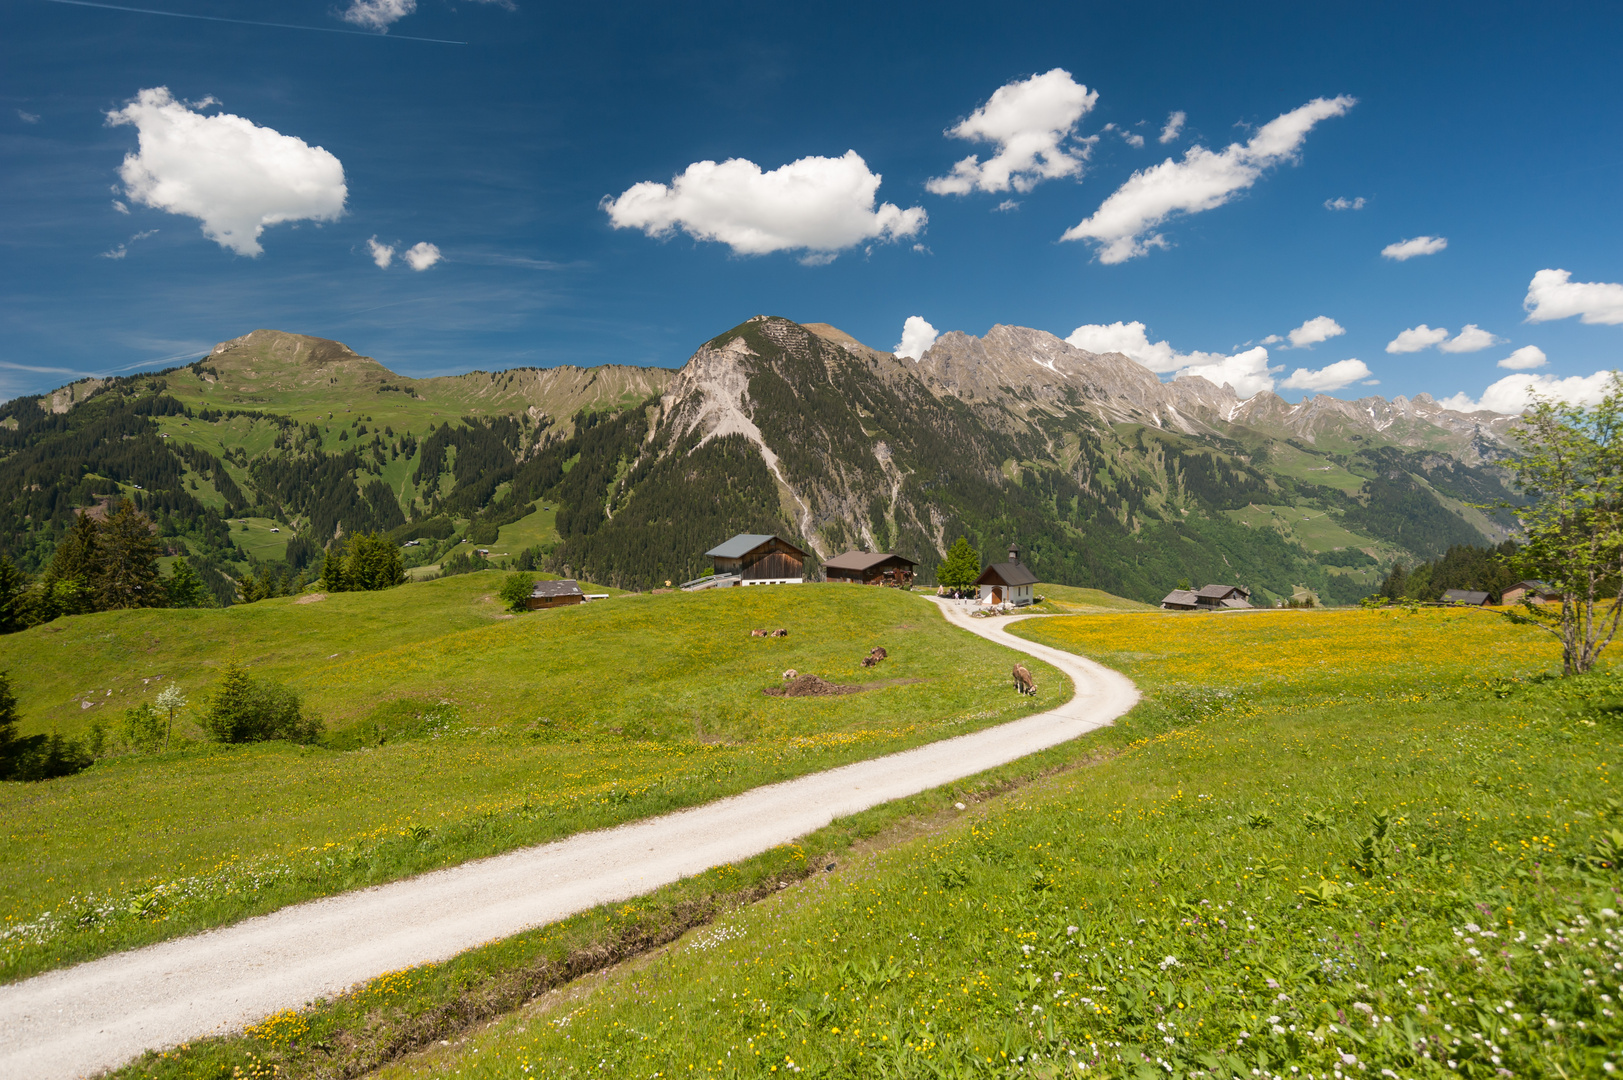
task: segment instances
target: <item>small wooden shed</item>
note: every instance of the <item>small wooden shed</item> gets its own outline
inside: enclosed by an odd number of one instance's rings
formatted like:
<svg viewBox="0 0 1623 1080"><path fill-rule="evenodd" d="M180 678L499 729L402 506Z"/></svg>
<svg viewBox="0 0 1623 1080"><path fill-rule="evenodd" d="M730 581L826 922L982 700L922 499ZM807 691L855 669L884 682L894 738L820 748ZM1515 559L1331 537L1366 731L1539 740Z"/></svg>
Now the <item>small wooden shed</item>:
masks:
<svg viewBox="0 0 1623 1080"><path fill-rule="evenodd" d="M574 578L554 581L539 581L534 584L531 595L527 602L528 609L535 610L584 603L587 598Z"/></svg>
<svg viewBox="0 0 1623 1080"><path fill-rule="evenodd" d="M867 552L852 550L829 560L824 565L825 578L830 582L843 582L904 588L911 586L917 562L895 554Z"/></svg>
<svg viewBox="0 0 1623 1080"><path fill-rule="evenodd" d="M1547 583L1536 580L1523 580L1504 590L1502 594L1502 603L1508 605L1521 602L1524 598L1531 604L1562 603L1563 595Z"/></svg>
<svg viewBox="0 0 1623 1080"><path fill-rule="evenodd" d="M779 536L762 534L740 534L705 553L712 561L714 574L719 578L730 577L737 578L732 584L747 586L773 584L801 584L804 579L804 563L808 553Z"/></svg>

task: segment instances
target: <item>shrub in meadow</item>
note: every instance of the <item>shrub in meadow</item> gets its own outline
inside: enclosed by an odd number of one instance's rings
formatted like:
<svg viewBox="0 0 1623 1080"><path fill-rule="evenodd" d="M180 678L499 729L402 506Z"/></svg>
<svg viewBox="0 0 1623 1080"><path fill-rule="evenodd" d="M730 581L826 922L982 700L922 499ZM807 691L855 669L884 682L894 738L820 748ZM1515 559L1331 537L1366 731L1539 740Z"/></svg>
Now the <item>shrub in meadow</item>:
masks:
<svg viewBox="0 0 1623 1080"><path fill-rule="evenodd" d="M518 572L507 575L500 591L501 598L511 611L520 612L527 610L527 603L533 590L535 578L533 574Z"/></svg>
<svg viewBox="0 0 1623 1080"><path fill-rule="evenodd" d="M320 718L305 710L301 699L296 692L282 685L250 678L244 668L233 664L226 667L202 720L203 726L212 738L224 743L243 743L281 739L301 743L313 742L323 729Z"/></svg>

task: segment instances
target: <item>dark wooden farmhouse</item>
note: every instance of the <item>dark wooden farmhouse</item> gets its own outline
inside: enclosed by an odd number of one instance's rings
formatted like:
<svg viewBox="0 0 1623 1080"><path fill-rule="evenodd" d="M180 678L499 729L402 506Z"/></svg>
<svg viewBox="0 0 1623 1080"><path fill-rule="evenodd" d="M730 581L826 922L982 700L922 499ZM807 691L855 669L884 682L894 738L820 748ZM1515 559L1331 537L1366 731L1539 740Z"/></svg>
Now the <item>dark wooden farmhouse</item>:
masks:
<svg viewBox="0 0 1623 1080"><path fill-rule="evenodd" d="M1167 610L1203 610L1246 609L1251 608L1249 589L1241 586L1223 585L1207 585L1198 590L1176 589L1167 595L1160 606Z"/></svg>
<svg viewBox="0 0 1623 1080"><path fill-rule="evenodd" d="M1441 603L1449 605L1476 606L1487 606L1489 599L1489 593L1482 591L1455 589L1448 589L1442 594Z"/></svg>
<svg viewBox="0 0 1623 1080"><path fill-rule="evenodd" d="M804 579L804 563L808 553L776 535L740 534L705 553L712 560L715 586L731 585L800 584Z"/></svg>
<svg viewBox="0 0 1623 1080"><path fill-rule="evenodd" d="M912 585L916 562L895 554L850 551L824 562L825 579L830 582L847 582L870 585L906 588Z"/></svg>
<svg viewBox="0 0 1623 1080"><path fill-rule="evenodd" d="M586 598L575 579L565 579L554 581L541 581L534 584L527 606L530 610L542 609L584 603Z"/></svg>
<svg viewBox="0 0 1623 1080"><path fill-rule="evenodd" d="M1561 592L1546 583L1536 580L1523 580L1504 590L1502 594L1502 603L1508 605L1521 602L1524 598L1531 604L1561 603L1563 598Z"/></svg>
<svg viewBox="0 0 1623 1080"><path fill-rule="evenodd" d="M1010 544L1007 562L994 562L985 567L975 583L980 601L987 604L1008 604L1016 606L1026 606L1034 601L1033 587L1039 580L1018 558L1020 548Z"/></svg>

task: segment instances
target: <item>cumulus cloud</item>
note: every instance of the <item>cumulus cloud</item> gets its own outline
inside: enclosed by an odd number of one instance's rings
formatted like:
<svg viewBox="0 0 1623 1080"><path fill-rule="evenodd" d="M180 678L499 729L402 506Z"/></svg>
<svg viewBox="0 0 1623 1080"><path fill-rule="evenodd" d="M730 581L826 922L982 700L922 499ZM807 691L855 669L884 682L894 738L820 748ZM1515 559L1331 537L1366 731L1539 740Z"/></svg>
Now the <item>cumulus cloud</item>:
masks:
<svg viewBox="0 0 1623 1080"><path fill-rule="evenodd" d="M1008 212L1017 209L1020 205L1019 201L1012 199L1005 199L994 208L994 212Z"/></svg>
<svg viewBox="0 0 1623 1080"><path fill-rule="evenodd" d="M1176 140L1181 133L1186 121L1186 113L1180 109L1171 113L1158 139L1160 144L1167 144Z"/></svg>
<svg viewBox="0 0 1623 1080"><path fill-rule="evenodd" d="M1417 352L1441 343L1449 337L1449 331L1445 328L1433 328L1423 323L1415 327L1403 330L1385 347L1385 351L1392 354L1409 353Z"/></svg>
<svg viewBox="0 0 1623 1080"><path fill-rule="evenodd" d="M1438 344L1439 350L1446 353L1468 353L1480 351L1500 342L1499 338L1474 324L1466 324L1455 338Z"/></svg>
<svg viewBox="0 0 1623 1080"><path fill-rule="evenodd" d="M901 339L893 351L896 356L919 360L932 347L939 335L935 327L920 316L910 316L905 321Z"/></svg>
<svg viewBox="0 0 1623 1080"><path fill-rule="evenodd" d="M1344 335L1347 331L1332 318L1322 315L1308 320L1298 327L1289 331L1288 336L1292 348L1310 347L1336 336Z"/></svg>
<svg viewBox="0 0 1623 1080"><path fill-rule="evenodd" d="M342 165L332 153L232 114L205 115L199 110L214 103L210 98L193 105L175 100L166 87L143 90L123 109L107 114L108 124L136 126L140 151L126 156L119 171L129 198L138 203L200 220L204 236L241 255L256 256L263 251L258 239L266 226L298 220L333 221L342 215L347 194Z"/></svg>
<svg viewBox="0 0 1623 1080"><path fill-rule="evenodd" d="M130 212L128 207L122 200L114 199L112 203L113 208L120 214L128 215Z"/></svg>
<svg viewBox="0 0 1623 1080"><path fill-rule="evenodd" d="M1142 148L1145 144L1145 139L1141 134L1125 132L1125 130L1122 134L1125 141L1131 146L1135 148Z"/></svg>
<svg viewBox="0 0 1623 1080"><path fill-rule="evenodd" d="M1043 180L1080 174L1090 146L1065 146L1080 119L1095 106L1099 94L1076 82L1067 70L1057 69L1000 87L985 104L945 134L954 138L993 143L998 151L984 163L974 154L956 163L949 175L928 180L925 188L938 195L1009 191L1028 192Z"/></svg>
<svg viewBox="0 0 1623 1080"><path fill-rule="evenodd" d="M1366 204L1366 198L1358 197L1350 200L1344 197L1338 197L1324 202L1325 208L1333 211L1355 210L1362 210Z"/></svg>
<svg viewBox="0 0 1623 1080"><path fill-rule="evenodd" d="M1278 369L1268 367L1268 350L1260 346L1229 356L1219 353L1196 351L1187 354L1178 352L1166 341L1150 342L1144 323L1137 321L1126 323L1120 321L1110 324L1090 324L1077 327L1066 340L1071 346L1093 353L1120 353L1159 374L1173 373L1175 377L1202 376L1219 385L1229 383L1241 398L1274 387L1272 373Z"/></svg>
<svg viewBox="0 0 1623 1080"><path fill-rule="evenodd" d="M388 27L401 19L414 13L416 9L416 0L352 0L351 4L341 15L346 22L387 33Z"/></svg>
<svg viewBox="0 0 1623 1080"><path fill-rule="evenodd" d="M18 117L22 122L30 125L39 123L41 118L38 114L34 114L19 108L15 110Z"/></svg>
<svg viewBox="0 0 1623 1080"><path fill-rule="evenodd" d="M1497 362L1497 367L1518 371L1527 370L1545 366L1548 362L1546 354L1536 346L1528 345L1515 350L1507 357Z"/></svg>
<svg viewBox="0 0 1623 1080"><path fill-rule="evenodd" d="M1623 284L1609 283L1576 283L1571 281L1571 272L1559 269L1542 269L1534 275L1524 302L1529 322L1541 322L1579 316L1584 324L1623 324Z"/></svg>
<svg viewBox="0 0 1623 1080"><path fill-rule="evenodd" d="M1396 261L1405 261L1415 257L1435 254L1447 248L1447 238L1428 236L1419 236L1386 245L1381 252L1383 257Z"/></svg>
<svg viewBox="0 0 1623 1080"><path fill-rule="evenodd" d="M726 243L736 254L763 254L783 250L806 250L813 261L869 240L890 240L917 235L927 223L927 213L920 206L903 210L889 202L874 206L881 175L870 171L861 156L851 149L841 158L806 157L766 173L746 159L695 162L668 185L651 181L639 182L616 198L606 196L600 204L615 228L639 228L651 237L666 237L681 229L697 239Z"/></svg>
<svg viewBox="0 0 1623 1080"><path fill-rule="evenodd" d="M1245 144L1234 143L1217 154L1201 146L1190 147L1180 162L1170 158L1160 164L1133 174L1092 216L1063 233L1062 240L1091 240L1097 243L1099 262L1114 265L1145 254L1153 247L1168 247L1168 242L1156 229L1174 215L1198 213L1224 205L1241 192L1250 188L1267 168L1294 159L1306 135L1322 120L1343 115L1357 102L1345 94L1332 99L1318 98L1267 123Z"/></svg>
<svg viewBox="0 0 1623 1080"><path fill-rule="evenodd" d="M395 255L395 248L391 245L380 244L375 235L367 241L370 253L376 265L382 269L387 269L391 264Z"/></svg>
<svg viewBox="0 0 1623 1080"><path fill-rule="evenodd" d="M415 271L425 271L440 261L442 257L440 249L434 244L427 242L419 242L406 250L402 256L410 267Z"/></svg>
<svg viewBox="0 0 1623 1080"><path fill-rule="evenodd" d="M1328 365L1316 371L1304 368L1297 369L1279 385L1285 389L1295 389L1321 392L1341 389L1354 383L1370 379L1373 373L1362 360L1349 359Z"/></svg>
<svg viewBox="0 0 1623 1080"><path fill-rule="evenodd" d="M1485 410L1507 414L1518 414L1532 404L1536 396L1583 405L1598 404L1609 388L1612 372L1598 371L1592 375L1562 378L1546 375L1515 374L1504 377L1487 387L1480 399L1473 399L1463 392L1438 401L1443 407L1464 412Z"/></svg>

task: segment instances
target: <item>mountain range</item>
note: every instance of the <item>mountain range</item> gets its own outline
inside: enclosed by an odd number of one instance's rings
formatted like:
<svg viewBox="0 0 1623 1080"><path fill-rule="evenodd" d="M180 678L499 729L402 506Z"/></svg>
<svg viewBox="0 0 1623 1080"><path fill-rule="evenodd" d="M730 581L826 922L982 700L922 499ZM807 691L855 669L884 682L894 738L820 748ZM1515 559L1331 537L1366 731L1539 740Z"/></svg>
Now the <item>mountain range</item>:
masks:
<svg viewBox="0 0 1623 1080"><path fill-rule="evenodd" d="M1040 578L1154 601L1179 582L1233 581L1272 601L1309 588L1331 603L1359 599L1391 565L1435 557L1452 545L1497 543L1510 535L1508 515L1478 508L1513 499L1501 462L1514 451L1513 416L1448 411L1427 396L1346 400L1320 395L1294 405L1269 392L1245 399L1200 377L1165 381L1124 355L1087 353L1044 331L997 325L983 337L947 332L917 361L870 348L830 325L758 315L703 344L680 370L621 366L520 369L411 380L333 341L263 329L221 344L197 362L156 374L81 382L0 405L0 548L27 572L42 568L77 510L122 493L152 515L170 551L203 566L222 601L238 578L270 563L309 573L335 538L367 530L415 540L411 558L444 570L482 564L461 541L488 546L493 559L561 570L622 587L642 588L703 573L703 551L736 532L781 532L813 552L813 565L851 547L897 551L918 560L925 579L961 534L990 556L1016 542Z"/></svg>

